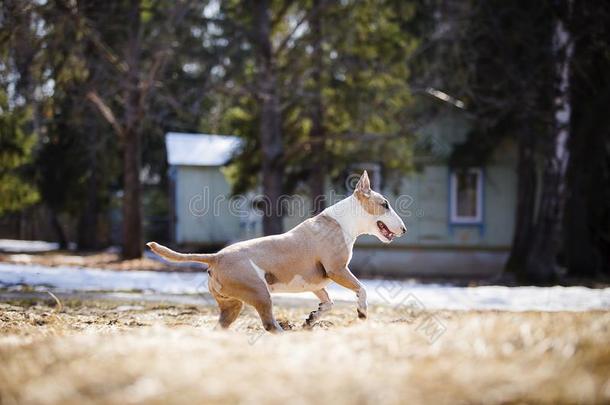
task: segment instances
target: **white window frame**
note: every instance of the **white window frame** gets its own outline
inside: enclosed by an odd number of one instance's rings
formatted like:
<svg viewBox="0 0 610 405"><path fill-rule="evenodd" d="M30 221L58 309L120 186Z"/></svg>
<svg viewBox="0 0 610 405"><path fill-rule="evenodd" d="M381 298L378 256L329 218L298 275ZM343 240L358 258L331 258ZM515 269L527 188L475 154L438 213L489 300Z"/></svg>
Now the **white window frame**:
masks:
<svg viewBox="0 0 610 405"><path fill-rule="evenodd" d="M483 221L483 188L484 180L482 168L467 168L469 169L456 170L452 170L450 174L450 215L451 223L456 224L481 224ZM457 176L458 172L464 172L469 173L477 173L477 191L476 216L459 216L457 212Z"/></svg>

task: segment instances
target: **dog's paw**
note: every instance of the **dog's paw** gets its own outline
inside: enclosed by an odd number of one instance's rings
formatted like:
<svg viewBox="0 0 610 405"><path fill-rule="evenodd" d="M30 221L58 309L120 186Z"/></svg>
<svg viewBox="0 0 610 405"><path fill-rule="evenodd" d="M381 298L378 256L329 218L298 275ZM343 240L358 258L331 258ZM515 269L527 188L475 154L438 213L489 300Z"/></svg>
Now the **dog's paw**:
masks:
<svg viewBox="0 0 610 405"><path fill-rule="evenodd" d="M284 331L288 330L292 330L296 328L296 326L291 322L287 320L281 320L278 322L280 326Z"/></svg>
<svg viewBox="0 0 610 405"><path fill-rule="evenodd" d="M310 315L304 322L302 325L302 329L308 329L308 330L313 328L314 320L312 315Z"/></svg>
<svg viewBox="0 0 610 405"><path fill-rule="evenodd" d="M333 322L326 320L319 320L321 321L310 323L307 322L307 321L303 323L302 328L304 330L311 330L315 328L320 329L324 329L326 330L330 328L335 326Z"/></svg>
<svg viewBox="0 0 610 405"><path fill-rule="evenodd" d="M358 314L358 318L361 319L366 319L367 317L367 316L366 312L363 311L359 309L357 311Z"/></svg>

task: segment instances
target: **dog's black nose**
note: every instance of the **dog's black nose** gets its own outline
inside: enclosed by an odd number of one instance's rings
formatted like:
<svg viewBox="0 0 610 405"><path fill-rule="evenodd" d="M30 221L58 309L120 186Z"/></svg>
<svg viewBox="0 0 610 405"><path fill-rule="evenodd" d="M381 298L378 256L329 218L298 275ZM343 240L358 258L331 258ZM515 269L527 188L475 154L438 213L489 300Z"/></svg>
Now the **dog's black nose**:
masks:
<svg viewBox="0 0 610 405"><path fill-rule="evenodd" d="M402 233L403 235L406 234L407 230L403 225L401 228L402 229Z"/></svg>

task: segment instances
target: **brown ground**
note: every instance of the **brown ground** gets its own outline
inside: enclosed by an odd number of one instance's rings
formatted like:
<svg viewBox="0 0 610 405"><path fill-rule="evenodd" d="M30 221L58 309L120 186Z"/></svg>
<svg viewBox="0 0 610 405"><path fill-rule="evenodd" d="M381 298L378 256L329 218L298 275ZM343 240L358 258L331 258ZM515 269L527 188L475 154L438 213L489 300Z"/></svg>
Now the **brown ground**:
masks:
<svg viewBox="0 0 610 405"><path fill-rule="evenodd" d="M325 320L312 331L301 331L300 324L315 304L276 304L276 312L286 328L294 328L279 336L271 336L262 331L252 311L247 309L231 332L213 330L217 314L216 309L207 305L197 306L64 300L64 309L60 313L50 300L19 300L0 304L0 404L100 404L287 403L464 403L610 403L610 312L567 313L447 312L409 313L402 309L374 306L367 322L357 321L353 304L339 304ZM426 319L433 319L447 329L432 345L421 326Z"/></svg>

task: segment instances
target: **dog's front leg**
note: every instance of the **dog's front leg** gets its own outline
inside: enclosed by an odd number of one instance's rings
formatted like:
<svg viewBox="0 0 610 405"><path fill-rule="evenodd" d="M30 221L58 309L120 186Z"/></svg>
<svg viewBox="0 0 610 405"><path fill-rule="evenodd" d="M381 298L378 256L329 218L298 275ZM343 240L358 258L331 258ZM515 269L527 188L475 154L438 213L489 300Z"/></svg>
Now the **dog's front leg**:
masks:
<svg viewBox="0 0 610 405"><path fill-rule="evenodd" d="M346 267L338 271L333 271L328 273L328 277L338 284L355 292L358 300L358 317L364 320L367 316L367 297L366 292L362 284L351 272L347 267Z"/></svg>
<svg viewBox="0 0 610 405"><path fill-rule="evenodd" d="M333 302L330 298L326 290L327 289L322 288L321 290L314 291L314 293L320 300L320 301L317 311L312 311L307 319L303 325L303 328L308 329L312 328L314 324L323 314L331 309L333 305Z"/></svg>

